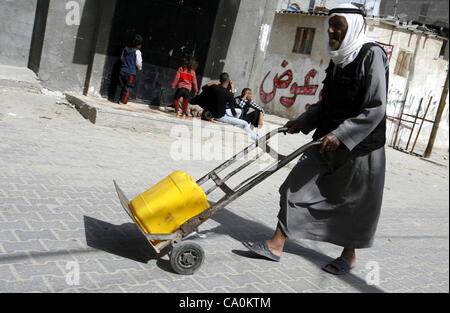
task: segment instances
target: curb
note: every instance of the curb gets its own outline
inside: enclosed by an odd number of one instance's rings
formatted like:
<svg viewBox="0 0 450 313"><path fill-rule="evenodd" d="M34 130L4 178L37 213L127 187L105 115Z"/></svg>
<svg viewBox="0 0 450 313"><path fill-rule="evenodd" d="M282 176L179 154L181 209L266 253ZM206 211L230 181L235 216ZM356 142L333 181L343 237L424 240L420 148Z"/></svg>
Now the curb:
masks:
<svg viewBox="0 0 450 313"><path fill-rule="evenodd" d="M75 107L84 118L89 120L90 122L94 124L96 123L97 113L97 109L93 106L90 105L84 101L70 94L66 94L66 98L69 102L75 106Z"/></svg>
<svg viewBox="0 0 450 313"><path fill-rule="evenodd" d="M449 167L449 165L445 163L435 160L429 158L421 157L420 159L434 164L442 167Z"/></svg>

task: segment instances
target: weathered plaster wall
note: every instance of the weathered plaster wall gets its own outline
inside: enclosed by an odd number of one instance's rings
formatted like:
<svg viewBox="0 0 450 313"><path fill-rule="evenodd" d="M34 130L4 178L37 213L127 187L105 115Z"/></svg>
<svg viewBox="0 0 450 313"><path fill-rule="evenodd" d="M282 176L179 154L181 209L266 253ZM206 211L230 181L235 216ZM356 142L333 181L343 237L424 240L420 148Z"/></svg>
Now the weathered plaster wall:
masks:
<svg viewBox="0 0 450 313"><path fill-rule="evenodd" d="M34 24L37 0L1 0L0 5L0 63L15 66L25 67L28 65L28 61Z"/></svg>
<svg viewBox="0 0 450 313"><path fill-rule="evenodd" d="M42 56L40 63L39 75L44 86L52 90L69 91L74 91L81 92L84 88L89 64L92 60L92 55L97 23L97 18L99 1L93 1L83 0L73 1L79 4L80 14L79 25L69 25L66 20L67 14L70 14L71 9L66 9L67 1L63 1L51 0L48 13L47 24L43 45ZM68 21L73 21L70 17Z"/></svg>
<svg viewBox="0 0 450 313"><path fill-rule="evenodd" d="M404 108L404 113L413 115L417 114L421 98L423 99L419 114L419 118L424 116L430 97L433 97L427 115L427 119L434 120L439 103L448 67L448 61L439 57L443 39L429 37L421 33L397 29L393 26L374 21L368 20L367 36L379 42L393 45L393 51L390 62L390 78L387 113L391 116L399 116L402 104L398 101L404 100L406 89L409 89ZM439 150L447 151L449 146L449 138L448 131L449 127L448 100L447 106L444 110L439 133L436 139L435 147ZM415 55L412 60L406 77L398 76L394 72L399 53L402 49L408 51ZM425 150L432 127L432 123L424 122L414 152L421 153ZM397 144L401 147L406 147L411 131L410 123L406 123L400 128ZM394 132L397 128L395 123L388 121L388 143L393 144ZM410 149L417 134L420 124L415 126L409 148Z"/></svg>
<svg viewBox="0 0 450 313"><path fill-rule="evenodd" d="M305 106L312 104L318 101L320 92L322 88L322 82L325 77L325 70L329 62L329 57L324 48L325 36L323 24L326 18L322 16L302 16L287 14L276 14L269 43L262 73L259 82L257 95L257 99L266 110L271 113L288 118L295 118L305 111ZM316 28L311 55L300 54L292 52L295 40L297 27L309 27ZM312 86L308 88L303 88L302 92L295 97L295 101L290 105L288 97L294 97L291 89L295 82L298 87L306 86ZM285 86L276 88L276 77L281 80L290 80L290 83L284 83ZM289 79L289 70L292 71L292 80Z"/></svg>
<svg viewBox="0 0 450 313"><path fill-rule="evenodd" d="M276 14L264 63L256 99L268 112L288 118L295 118L305 111L307 106L318 101L329 58L325 48L326 34L324 28L325 16L290 14ZM421 97L424 98L419 115L422 118L431 95L433 98L427 116L431 121L435 117L444 83L448 62L445 58L438 58L442 45L442 39L429 37L425 35L406 30L401 30L390 25L367 19L367 36L381 43L393 45L393 51L390 62L390 77L387 114L391 116L399 116L401 102L404 98L406 89L409 90L404 111L408 114L416 114ZM292 53L297 27L311 27L316 29L311 55ZM449 143L449 116L447 99L447 105L443 115L435 145L436 150L448 151ZM399 53L402 49L411 52L415 55L410 66L406 77L393 74ZM422 153L426 146L433 124L425 122L416 145L415 152ZM399 129L398 144L405 147L411 131L410 124L406 124ZM388 120L388 143L392 144L396 127L394 123ZM412 138L414 142L420 124L416 124ZM291 87L295 83L299 86L310 86L302 90ZM294 99L294 93L295 89L300 92ZM291 106L288 98L292 99L293 104ZM292 73L291 80L289 69Z"/></svg>

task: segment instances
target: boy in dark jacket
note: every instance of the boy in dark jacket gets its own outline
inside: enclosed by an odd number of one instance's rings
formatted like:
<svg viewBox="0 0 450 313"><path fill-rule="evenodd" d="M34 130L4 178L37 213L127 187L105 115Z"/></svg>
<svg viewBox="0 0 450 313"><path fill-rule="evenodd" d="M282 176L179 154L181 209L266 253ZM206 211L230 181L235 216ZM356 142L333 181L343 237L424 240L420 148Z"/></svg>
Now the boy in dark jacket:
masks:
<svg viewBox="0 0 450 313"><path fill-rule="evenodd" d="M137 71L142 70L142 63L143 63L141 51L143 40L142 36L136 35L133 42L133 47L125 47L122 52L121 57L121 65L119 77L119 81L117 86L116 91L115 101L120 104L126 104L128 100L131 91L135 85Z"/></svg>

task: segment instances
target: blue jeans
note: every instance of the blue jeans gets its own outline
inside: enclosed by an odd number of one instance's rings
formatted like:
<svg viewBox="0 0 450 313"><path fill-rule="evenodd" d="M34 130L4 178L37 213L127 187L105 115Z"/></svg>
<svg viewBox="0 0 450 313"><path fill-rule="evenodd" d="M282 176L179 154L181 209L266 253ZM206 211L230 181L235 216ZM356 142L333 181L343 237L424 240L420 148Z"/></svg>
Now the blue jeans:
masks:
<svg viewBox="0 0 450 313"><path fill-rule="evenodd" d="M233 117L226 115L224 115L224 116L218 119L217 120L221 122L230 124L236 126L237 126L243 129L248 133L249 133L252 139L256 141L259 139L258 135L254 132L251 129L248 123L244 120L243 120Z"/></svg>
<svg viewBox="0 0 450 313"><path fill-rule="evenodd" d="M241 109L235 108L236 114L239 116L236 118L240 118L242 114L242 110ZM234 117L232 113L231 109L226 109L226 115L231 116L229 117Z"/></svg>

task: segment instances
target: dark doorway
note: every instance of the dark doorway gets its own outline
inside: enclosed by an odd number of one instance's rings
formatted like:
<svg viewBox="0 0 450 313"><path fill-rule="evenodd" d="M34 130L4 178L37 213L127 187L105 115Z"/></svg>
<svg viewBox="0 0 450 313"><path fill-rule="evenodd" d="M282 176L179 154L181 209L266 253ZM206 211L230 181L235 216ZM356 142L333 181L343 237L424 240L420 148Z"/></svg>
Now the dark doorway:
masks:
<svg viewBox="0 0 450 313"><path fill-rule="evenodd" d="M110 38L103 78L101 94L112 99L118 76L120 62L119 57L124 46L135 33L141 34L144 39L142 51L144 63L142 72L138 73L137 80L137 85L131 97L135 101L157 105L167 105L171 103L174 91L170 86L177 69L182 65L184 57L194 56L200 64L197 70L197 80L201 82L213 29L218 6L220 0L118 0Z"/></svg>

